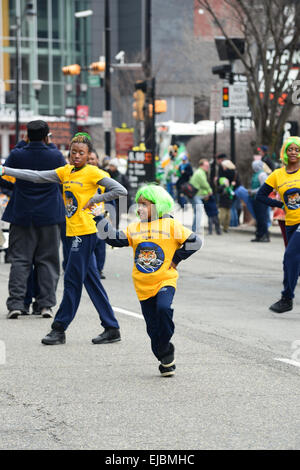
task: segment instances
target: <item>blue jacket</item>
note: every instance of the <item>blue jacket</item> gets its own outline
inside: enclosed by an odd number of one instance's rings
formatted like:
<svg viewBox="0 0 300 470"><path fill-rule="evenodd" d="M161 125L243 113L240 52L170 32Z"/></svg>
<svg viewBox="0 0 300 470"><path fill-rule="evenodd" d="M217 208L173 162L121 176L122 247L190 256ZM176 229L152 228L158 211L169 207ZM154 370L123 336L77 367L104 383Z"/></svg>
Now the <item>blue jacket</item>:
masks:
<svg viewBox="0 0 300 470"><path fill-rule="evenodd" d="M43 226L63 223L65 220L65 210L60 185L53 183L38 184L17 179L15 185L12 195L1 219L14 225L29 226L32 224L36 226ZM4 165L13 168L39 170L51 170L65 165L66 162L62 154L53 144L47 145L42 142L31 142L27 144L18 144L11 152Z"/></svg>

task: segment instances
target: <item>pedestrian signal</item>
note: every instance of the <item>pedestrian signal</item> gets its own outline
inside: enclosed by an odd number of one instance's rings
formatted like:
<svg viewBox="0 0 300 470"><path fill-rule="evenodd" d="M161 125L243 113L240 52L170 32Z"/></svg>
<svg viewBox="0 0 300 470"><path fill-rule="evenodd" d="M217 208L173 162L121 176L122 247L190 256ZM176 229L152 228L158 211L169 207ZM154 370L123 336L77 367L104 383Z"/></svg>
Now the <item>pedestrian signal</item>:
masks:
<svg viewBox="0 0 300 470"><path fill-rule="evenodd" d="M132 106L133 106L134 111L133 112L133 116L135 119L143 121L144 119L144 114L145 98L145 94L141 89L137 89L133 94L134 101Z"/></svg>
<svg viewBox="0 0 300 470"><path fill-rule="evenodd" d="M100 61L98 62L93 62L89 67L90 71L96 73L104 72L105 70L105 66L106 66L105 62L100 62Z"/></svg>
<svg viewBox="0 0 300 470"><path fill-rule="evenodd" d="M227 107L228 109L229 105L229 88L227 87L223 87L223 107Z"/></svg>
<svg viewBox="0 0 300 470"><path fill-rule="evenodd" d="M76 64L71 64L73 65L70 65L62 67L62 71L64 75L79 75L81 71L81 69L80 65Z"/></svg>
<svg viewBox="0 0 300 470"><path fill-rule="evenodd" d="M159 114L167 112L167 101L165 100L155 100L155 114ZM151 104L149 104L149 117L152 117L153 113L153 105Z"/></svg>

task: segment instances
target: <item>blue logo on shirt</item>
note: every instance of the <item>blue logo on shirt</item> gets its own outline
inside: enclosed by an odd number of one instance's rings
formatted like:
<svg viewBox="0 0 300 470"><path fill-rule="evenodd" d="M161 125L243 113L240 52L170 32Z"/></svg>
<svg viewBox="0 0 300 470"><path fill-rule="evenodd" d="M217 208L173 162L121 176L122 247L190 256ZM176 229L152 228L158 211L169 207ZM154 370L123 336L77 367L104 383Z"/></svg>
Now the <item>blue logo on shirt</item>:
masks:
<svg viewBox="0 0 300 470"><path fill-rule="evenodd" d="M140 272L147 273L152 273L156 271L160 268L163 263L165 258L163 250L157 244L150 242L141 242L137 247L135 253L135 264L137 268Z"/></svg>
<svg viewBox="0 0 300 470"><path fill-rule="evenodd" d="M295 210L300 208L300 189L296 188L294 188L287 190L284 194L284 200L286 205L289 210Z"/></svg>
<svg viewBox="0 0 300 470"><path fill-rule="evenodd" d="M65 191L65 205L66 215L68 218L72 217L77 210L78 208L78 203L74 195L69 191Z"/></svg>

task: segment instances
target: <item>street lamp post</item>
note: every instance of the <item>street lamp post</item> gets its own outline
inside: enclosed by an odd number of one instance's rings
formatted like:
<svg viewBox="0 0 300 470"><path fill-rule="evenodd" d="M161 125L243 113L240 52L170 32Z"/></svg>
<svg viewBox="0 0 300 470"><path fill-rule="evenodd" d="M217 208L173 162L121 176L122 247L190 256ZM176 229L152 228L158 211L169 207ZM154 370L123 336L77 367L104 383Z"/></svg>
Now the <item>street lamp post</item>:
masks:
<svg viewBox="0 0 300 470"><path fill-rule="evenodd" d="M84 38L84 68L88 67L87 66L87 40L86 36L87 28L86 20L89 16L93 15L93 10L82 10L84 11L79 11L74 13L75 18L79 19L83 18L84 20L84 32L83 30ZM78 116L78 106L80 102L80 96L81 92L87 92L87 87L85 90L84 87L85 83L81 83L80 75L78 75L76 79L76 100L75 107L76 105L75 113L76 131L78 130L77 126Z"/></svg>
<svg viewBox="0 0 300 470"><path fill-rule="evenodd" d="M21 66L20 43L20 39L21 29L24 18L33 18L37 14L35 9L33 3L27 2L24 14L23 14L21 19L17 11L16 12L15 20L16 42L16 46L15 50L16 54L16 83L15 87L16 99L15 123L16 137L16 144L19 140L20 128L20 107L21 85L20 77L21 73Z"/></svg>

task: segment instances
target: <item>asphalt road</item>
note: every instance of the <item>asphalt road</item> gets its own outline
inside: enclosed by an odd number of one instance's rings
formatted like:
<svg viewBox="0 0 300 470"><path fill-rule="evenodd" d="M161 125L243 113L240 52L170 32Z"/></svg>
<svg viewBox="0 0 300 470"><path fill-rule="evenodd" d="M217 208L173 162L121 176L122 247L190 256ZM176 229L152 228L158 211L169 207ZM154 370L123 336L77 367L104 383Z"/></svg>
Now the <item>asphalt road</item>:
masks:
<svg viewBox="0 0 300 470"><path fill-rule="evenodd" d="M66 345L50 347L42 345L40 341L49 329L52 320L20 316L18 320L7 320L5 305L9 265L0 264L0 291L2 300L0 314L0 449L103 450L111 450L294 449L300 449L299 417L300 339L300 301L292 312L277 317L268 310L268 306L279 298L281 291L283 243L280 237L273 237L270 244L252 244L248 233L231 233L220 236L206 236L203 248L179 267L180 277L174 303L176 331L174 337L178 370L173 378L160 378L157 362L153 356L131 279L132 253L130 248L118 249L108 248L104 283L121 326L122 341L114 344L93 345L90 340L101 331L97 315L85 291L76 318L67 332ZM62 294L62 277L58 289L58 302Z"/></svg>

